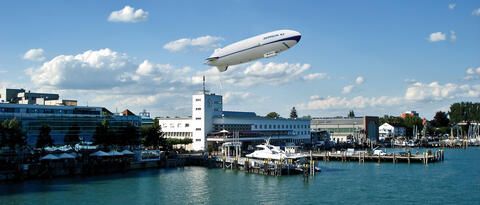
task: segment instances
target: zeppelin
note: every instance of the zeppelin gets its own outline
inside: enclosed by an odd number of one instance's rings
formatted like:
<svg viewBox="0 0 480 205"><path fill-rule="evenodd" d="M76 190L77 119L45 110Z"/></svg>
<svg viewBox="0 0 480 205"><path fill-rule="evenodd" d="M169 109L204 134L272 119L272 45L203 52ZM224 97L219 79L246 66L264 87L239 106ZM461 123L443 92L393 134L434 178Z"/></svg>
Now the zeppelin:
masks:
<svg viewBox="0 0 480 205"><path fill-rule="evenodd" d="M223 48L217 49L214 52L211 56L207 58L205 64L212 66L216 66L221 73L227 70L229 66L248 62L262 58L267 58L275 56L279 53L288 49L296 45L301 40L301 35L299 32L292 30L279 30L255 36L229 45Z"/></svg>

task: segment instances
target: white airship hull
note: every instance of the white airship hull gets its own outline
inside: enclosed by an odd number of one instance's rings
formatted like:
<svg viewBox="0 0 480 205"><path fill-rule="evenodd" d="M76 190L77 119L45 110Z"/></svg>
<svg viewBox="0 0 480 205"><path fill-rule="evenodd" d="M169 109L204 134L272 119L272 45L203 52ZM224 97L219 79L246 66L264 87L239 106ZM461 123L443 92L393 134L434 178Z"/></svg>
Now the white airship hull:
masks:
<svg viewBox="0 0 480 205"><path fill-rule="evenodd" d="M262 58L267 58L272 57L292 47L297 44L301 37L301 33L291 30L279 30L260 35L237 42L220 49L218 49L207 59L206 64L217 67L220 72L227 71L228 66L235 65L248 62Z"/></svg>

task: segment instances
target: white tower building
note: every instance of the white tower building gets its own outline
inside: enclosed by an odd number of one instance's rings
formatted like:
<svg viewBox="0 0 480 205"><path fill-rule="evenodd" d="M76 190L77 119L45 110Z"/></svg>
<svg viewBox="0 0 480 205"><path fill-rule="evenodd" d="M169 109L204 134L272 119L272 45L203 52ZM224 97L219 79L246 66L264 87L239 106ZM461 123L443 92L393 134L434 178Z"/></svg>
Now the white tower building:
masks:
<svg viewBox="0 0 480 205"><path fill-rule="evenodd" d="M193 132L192 136L193 144L193 150L205 150L207 141L206 137L208 133L212 132L213 128L213 121L214 117L221 117L223 111L223 107L222 96L209 93L205 88L205 78L204 80L203 90L198 94L192 95L192 118Z"/></svg>

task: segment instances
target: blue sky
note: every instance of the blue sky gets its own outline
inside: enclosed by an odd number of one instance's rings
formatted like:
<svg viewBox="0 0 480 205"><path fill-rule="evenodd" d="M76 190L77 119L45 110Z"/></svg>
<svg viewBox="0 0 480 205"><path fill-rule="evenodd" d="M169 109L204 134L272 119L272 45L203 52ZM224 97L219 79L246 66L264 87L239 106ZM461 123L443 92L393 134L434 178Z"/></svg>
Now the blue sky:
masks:
<svg viewBox="0 0 480 205"><path fill-rule="evenodd" d="M231 110L254 111L261 115L275 111L286 117L294 105L301 115L322 116L344 116L352 109L359 115L397 115L406 110L416 110L429 119L438 110L448 111L450 103L461 101L478 101L480 96L480 1L295 1L233 1L45 1L3 1L0 11L0 87L22 87L33 91L58 92L65 98L78 99L80 104L104 106L112 110L129 108L136 113L146 108L156 116L182 116L190 114L191 94L201 87L198 83L198 76L206 75L207 86L214 92L225 96L225 109ZM293 29L302 33L302 38L298 45L278 56L234 67L225 73L220 73L202 63L215 49L242 39L278 29ZM127 7L134 13L119 13ZM117 17L112 17L112 11L118 13ZM168 49L171 44L176 50Z"/></svg>

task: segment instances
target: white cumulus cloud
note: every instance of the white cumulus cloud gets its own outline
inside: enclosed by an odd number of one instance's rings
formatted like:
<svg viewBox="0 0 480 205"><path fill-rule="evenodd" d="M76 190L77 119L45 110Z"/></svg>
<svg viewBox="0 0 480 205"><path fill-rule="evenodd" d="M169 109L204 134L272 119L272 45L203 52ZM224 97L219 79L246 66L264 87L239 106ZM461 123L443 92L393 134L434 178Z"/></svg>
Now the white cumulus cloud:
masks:
<svg viewBox="0 0 480 205"><path fill-rule="evenodd" d="M252 98L253 94L249 92L229 92L231 91L227 92L223 95L223 100L224 104L231 104L235 103L238 104L238 103L246 100Z"/></svg>
<svg viewBox="0 0 480 205"><path fill-rule="evenodd" d="M136 9L127 5L123 9L116 11L111 12L111 13L108 18L108 21L115 22L136 23L136 22L145 21L148 19L148 12L147 12L142 9Z"/></svg>
<svg viewBox="0 0 480 205"><path fill-rule="evenodd" d="M472 15L476 16L480 16L480 8L475 9L472 13Z"/></svg>
<svg viewBox="0 0 480 205"><path fill-rule="evenodd" d="M442 41L446 40L446 34L445 34L441 32L433 32L435 33L431 33L428 40L431 42L435 42Z"/></svg>
<svg viewBox="0 0 480 205"><path fill-rule="evenodd" d="M348 94L351 93L352 89L353 91L354 85L346 85L348 86L344 86L342 90L343 95L344 94Z"/></svg>
<svg viewBox="0 0 480 205"><path fill-rule="evenodd" d="M469 84L460 85L452 83L441 84L435 81L430 83L423 83L419 82L412 84L406 89L405 96L405 100L416 101L436 101L449 99L453 99L457 97L479 97L480 89L480 85L467 85Z"/></svg>
<svg viewBox="0 0 480 205"><path fill-rule="evenodd" d="M325 98L321 98L317 96L311 96L309 102L297 105L299 108L305 110L316 110L339 109L352 109L372 107L380 107L378 106L385 107L392 106L401 104L403 98L395 97L382 96L378 97L371 97L357 96L352 98L340 97L335 97L329 96Z"/></svg>
<svg viewBox="0 0 480 205"><path fill-rule="evenodd" d="M466 73L467 74L465 78L467 80L477 79L480 78L480 67L475 68L473 67L469 67L471 68L467 68Z"/></svg>
<svg viewBox="0 0 480 205"><path fill-rule="evenodd" d="M358 76L355 81L356 84L358 85L363 84L365 80L363 76Z"/></svg>
<svg viewBox="0 0 480 205"><path fill-rule="evenodd" d="M311 80L324 79L328 78L328 75L325 73L310 73L312 74L308 74L304 76L303 77L304 80Z"/></svg>
<svg viewBox="0 0 480 205"><path fill-rule="evenodd" d="M454 3L452 3L448 5L449 10L454 10L456 8L456 4Z"/></svg>
<svg viewBox="0 0 480 205"><path fill-rule="evenodd" d="M44 50L41 48L34 48L29 50L23 55L23 59L27 60L36 61L41 61L45 60L44 54Z"/></svg>
<svg viewBox="0 0 480 205"><path fill-rule="evenodd" d="M191 48L197 48L202 50L206 50L213 49L220 47L220 43L219 42L224 38L214 36L206 35L207 36L203 36L191 39L192 38L184 38L169 42L164 45L163 48L171 52L176 52L184 50Z"/></svg>
<svg viewBox="0 0 480 205"><path fill-rule="evenodd" d="M294 64L288 63L275 63L271 62L265 64L261 62L257 62L249 64L239 65L229 67L227 71L222 73L218 72L217 68L213 67L208 70L196 73L192 78L192 82L195 84L201 84L203 75L208 76L209 82L222 82L222 84L244 87L248 87L256 85L279 85L297 81L298 80L303 80L306 71L310 69L311 65L309 64L302 64L298 63Z"/></svg>
<svg viewBox="0 0 480 205"><path fill-rule="evenodd" d="M456 32L454 31L450 31L450 40L451 42L455 42L457 39Z"/></svg>
<svg viewBox="0 0 480 205"><path fill-rule="evenodd" d="M44 63L40 68L30 70L29 72L32 82L41 86L49 86L67 89L92 89L113 87L129 81L127 72L131 70L135 67L130 61L127 55L125 54L118 53L107 48L108 49L94 50L89 50L77 55L61 55L57 56L51 60Z"/></svg>

